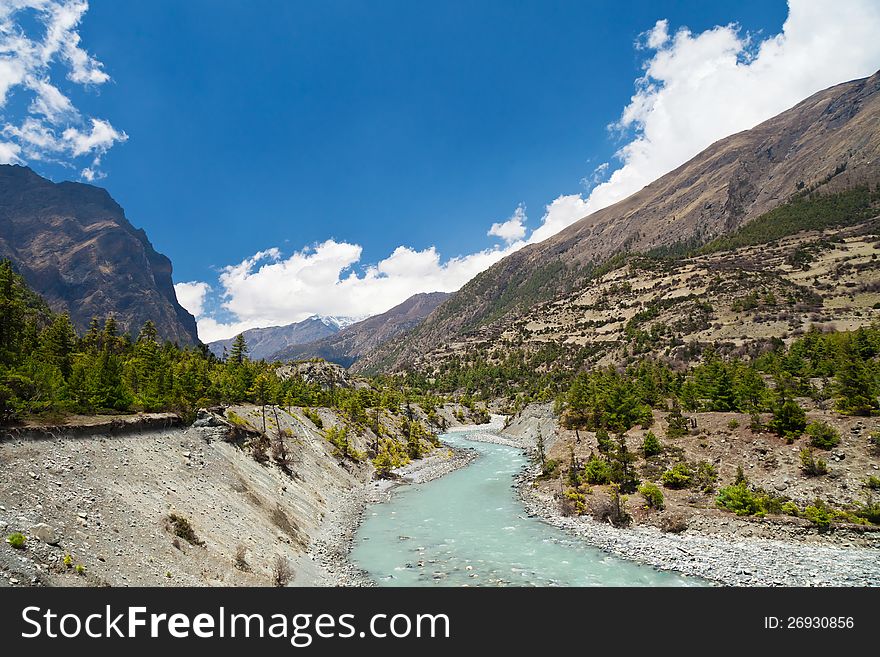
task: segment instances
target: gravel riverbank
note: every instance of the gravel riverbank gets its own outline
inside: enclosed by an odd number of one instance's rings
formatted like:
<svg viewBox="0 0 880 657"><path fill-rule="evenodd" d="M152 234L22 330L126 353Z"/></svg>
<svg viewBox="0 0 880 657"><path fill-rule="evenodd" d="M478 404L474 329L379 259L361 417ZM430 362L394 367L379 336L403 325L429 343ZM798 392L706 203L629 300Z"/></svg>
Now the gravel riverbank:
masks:
<svg viewBox="0 0 880 657"><path fill-rule="evenodd" d="M531 483L538 472L530 470L517 475L519 492L528 513L581 539L593 546L618 557L730 586L880 586L880 550L861 548L841 548L801 542L700 534L690 530L681 534L662 533L657 527L642 526L620 529L596 521L588 517L565 517L558 510L558 503L549 493L535 489Z"/></svg>

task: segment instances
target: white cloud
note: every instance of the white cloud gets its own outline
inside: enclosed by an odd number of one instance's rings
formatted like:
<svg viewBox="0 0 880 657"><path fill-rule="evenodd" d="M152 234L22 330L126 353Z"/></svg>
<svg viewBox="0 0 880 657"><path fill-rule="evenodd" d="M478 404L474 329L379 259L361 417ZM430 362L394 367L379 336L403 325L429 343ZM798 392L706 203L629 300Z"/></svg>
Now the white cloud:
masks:
<svg viewBox="0 0 880 657"><path fill-rule="evenodd" d="M313 314L366 315L380 313L418 292L456 290L478 273L524 245L545 240L585 216L626 197L690 159L718 139L753 126L781 112L815 92L839 82L870 75L880 67L880 4L873 0L789 0L789 14L781 33L762 38L744 33L737 25L720 26L695 34L683 27L672 33L668 21L660 20L639 39L638 51L647 53L643 76L636 81L636 92L611 128L627 141L617 152L618 168L602 163L585 182L593 188L586 194L562 194L547 205L540 225L526 237L525 212L521 207L506 221L493 224L487 234L504 239L505 246L445 260L433 247L419 251L401 245L382 261L357 272L363 250L357 245L331 240L284 258L278 249L270 249L224 269L220 277L223 307L234 319L226 324L212 316L199 319L200 338L208 341L231 336L248 327L291 323Z"/></svg>
<svg viewBox="0 0 880 657"><path fill-rule="evenodd" d="M784 111L815 92L844 81L868 76L880 69L880 4L874 0L789 0L789 13L781 33L761 39L743 32L737 25L720 26L696 34L683 27L670 37L668 20L661 20L641 37L640 48L654 52L644 64L645 75L636 81L636 92L612 129L632 135L616 154L622 165L587 195L562 196L549 205L542 224L529 238L530 242L543 240L581 218L629 196L662 175L683 164L718 139L749 128Z"/></svg>
<svg viewBox="0 0 880 657"><path fill-rule="evenodd" d="M116 129L106 120L82 116L71 100L50 78L60 67L67 70L66 79L73 84L88 87L105 83L110 80L101 63L81 48L78 27L88 7L86 0L0 0L0 113L4 110L13 94L20 92L31 98L25 116L14 119L4 116L1 135L6 141L0 141L0 163L24 163L28 160L49 160L62 163L85 156L91 158L90 165L82 169L81 178L91 181L104 176L98 169L102 155L116 143L125 141L128 135ZM36 24L40 26L29 33L25 26L31 27Z"/></svg>
<svg viewBox="0 0 880 657"><path fill-rule="evenodd" d="M519 205L511 216L506 221L492 224L487 235L499 237L507 244L511 244L525 237L527 230L524 224L527 219L524 206Z"/></svg>
<svg viewBox="0 0 880 657"><path fill-rule="evenodd" d="M209 284L202 282L194 281L192 282L182 282L174 285L176 295L180 305L191 313L197 318L202 317L205 309L206 296L211 289Z"/></svg>
<svg viewBox="0 0 880 657"><path fill-rule="evenodd" d="M207 341L228 338L247 328L285 324L302 320L314 314L353 316L368 316L384 312L418 292L455 291L476 275L521 246L521 242L502 248L489 249L442 262L434 246L420 251L403 246L398 247L386 258L359 271L354 268L360 264L362 249L359 245L329 240L285 257L275 248L259 252L237 264L223 268L220 277L222 307L236 319L229 322L218 321L214 316L200 318L198 323L200 339ZM204 297L199 297L199 304L183 297L195 291L203 292L205 283L184 283L183 294L177 289L181 304L193 311L187 302L204 309Z"/></svg>

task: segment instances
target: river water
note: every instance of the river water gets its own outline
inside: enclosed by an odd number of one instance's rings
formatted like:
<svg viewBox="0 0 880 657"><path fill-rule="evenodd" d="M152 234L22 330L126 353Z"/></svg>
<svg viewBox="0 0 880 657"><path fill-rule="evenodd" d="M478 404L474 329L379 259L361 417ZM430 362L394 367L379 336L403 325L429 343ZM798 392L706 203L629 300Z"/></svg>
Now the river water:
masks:
<svg viewBox="0 0 880 657"><path fill-rule="evenodd" d="M433 481L398 488L389 502L373 505L367 509L350 558L381 586L695 586L704 584L700 580L615 558L537 519L528 517L513 485L513 478L528 461L522 451L511 447L469 440L469 432L447 434L441 437L447 444L475 448L481 455L469 465Z"/></svg>

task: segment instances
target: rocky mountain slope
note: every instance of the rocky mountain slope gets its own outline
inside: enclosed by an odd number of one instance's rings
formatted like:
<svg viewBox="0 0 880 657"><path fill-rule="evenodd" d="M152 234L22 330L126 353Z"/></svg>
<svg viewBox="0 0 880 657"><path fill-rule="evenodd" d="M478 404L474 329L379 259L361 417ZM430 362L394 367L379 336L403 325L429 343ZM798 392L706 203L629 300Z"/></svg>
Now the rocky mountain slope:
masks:
<svg viewBox="0 0 880 657"><path fill-rule="evenodd" d="M172 265L168 258L156 252L143 231L132 227L121 208L105 190L91 185L71 182L54 183L41 177L28 168L15 165L0 165L0 258L10 258L33 289L45 299L54 311L68 311L77 329L84 333L92 316L105 317L113 314L121 328L135 334L148 319L154 321L160 337L184 344L198 344L195 318L178 303L172 281Z"/></svg>
<svg viewBox="0 0 880 657"><path fill-rule="evenodd" d="M868 78L837 85L814 95L789 110L757 126L716 142L690 161L617 204L587 216L546 241L523 248L476 277L429 316L426 321L403 340L387 343L362 361L372 369L401 368L426 351L455 343L479 329L496 335L511 322L530 313L533 306L576 291L609 258L621 252L639 252L688 242L700 243L732 231L803 192L813 190L831 194L861 184L876 184L880 179L880 72Z"/></svg>
<svg viewBox="0 0 880 657"><path fill-rule="evenodd" d="M249 352L249 357L255 360L271 359L277 352L298 345L314 342L326 337L333 335L339 331L338 324L317 316L313 316L299 322L283 326L249 329L243 333ZM224 352L231 348L234 338L210 342L207 347L218 357L222 357Z"/></svg>
<svg viewBox="0 0 880 657"><path fill-rule="evenodd" d="M334 334L311 344L293 345L278 351L271 357L276 360L289 360L318 357L337 363L347 367L356 362L361 369L371 364L358 362L361 358L373 352L379 347L416 326L448 298L449 294L441 292L417 294L386 312L351 325Z"/></svg>
<svg viewBox="0 0 880 657"><path fill-rule="evenodd" d="M587 282L582 288L538 305L497 332L487 328L423 353L413 363L424 371L441 371L447 362L501 362L513 348L531 353L547 347L558 352L556 359L575 355L592 364L622 364L647 354L685 362L694 343L715 344L728 351L747 350L752 343L776 339L787 341L814 327L824 330L850 331L880 319L880 217L856 225L801 232L772 242L674 259L634 256L616 268Z"/></svg>

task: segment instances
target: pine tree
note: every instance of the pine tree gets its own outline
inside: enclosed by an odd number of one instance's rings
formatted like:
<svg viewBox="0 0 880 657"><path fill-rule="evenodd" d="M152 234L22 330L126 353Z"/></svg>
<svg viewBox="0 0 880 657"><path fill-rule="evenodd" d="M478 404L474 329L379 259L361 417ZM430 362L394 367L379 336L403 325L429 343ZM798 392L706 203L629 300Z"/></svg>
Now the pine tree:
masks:
<svg viewBox="0 0 880 657"><path fill-rule="evenodd" d="M241 365L247 361L248 347L243 334L238 334L234 339L228 359L228 362L237 365Z"/></svg>
<svg viewBox="0 0 880 657"><path fill-rule="evenodd" d="M70 377L73 367L73 357L77 339L75 330L68 314L66 313L57 316L54 320L43 332L41 337L43 350L46 359L57 367L65 380Z"/></svg>
<svg viewBox="0 0 880 657"><path fill-rule="evenodd" d="M878 403L875 383L867 366L861 355L861 351L868 351L867 347L858 344L855 340L849 340L842 351L840 365L837 372L835 384L836 407L843 413L854 415L871 415L878 411Z"/></svg>

